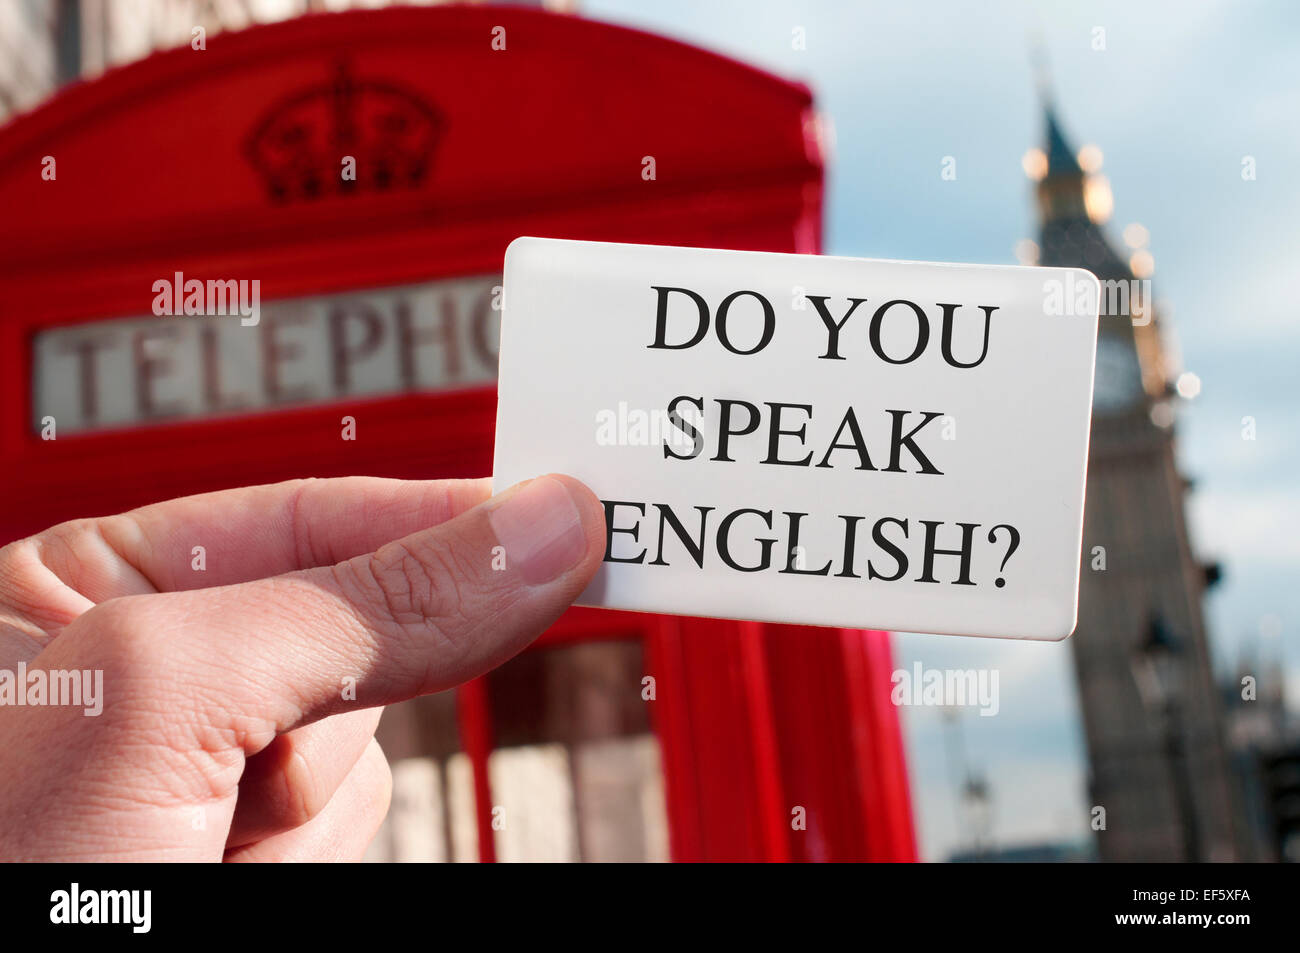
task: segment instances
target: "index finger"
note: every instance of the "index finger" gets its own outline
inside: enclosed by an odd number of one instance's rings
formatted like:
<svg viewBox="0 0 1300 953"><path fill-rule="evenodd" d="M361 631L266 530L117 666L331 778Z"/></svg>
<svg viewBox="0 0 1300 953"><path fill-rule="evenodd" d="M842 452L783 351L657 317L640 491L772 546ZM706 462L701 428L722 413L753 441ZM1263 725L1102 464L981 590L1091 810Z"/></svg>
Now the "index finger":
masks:
<svg viewBox="0 0 1300 953"><path fill-rule="evenodd" d="M335 563L373 550L388 541L448 520L490 497L489 479L411 481L370 477L345 477L326 479L305 479L205 493L151 504L119 515L60 524L33 538L42 547L42 561L64 584L93 603L117 596L221 586Z"/></svg>

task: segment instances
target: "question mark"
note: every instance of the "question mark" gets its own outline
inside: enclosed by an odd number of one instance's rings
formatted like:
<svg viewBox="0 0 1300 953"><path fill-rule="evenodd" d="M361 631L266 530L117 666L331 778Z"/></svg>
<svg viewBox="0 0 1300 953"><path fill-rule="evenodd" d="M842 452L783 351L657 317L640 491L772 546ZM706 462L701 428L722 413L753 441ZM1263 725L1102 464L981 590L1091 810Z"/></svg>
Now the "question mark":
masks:
<svg viewBox="0 0 1300 953"><path fill-rule="evenodd" d="M995 543L997 530L1004 529L1008 530L1010 543L1000 565L999 572L1003 571L1006 564L1017 549L1020 542L1020 533L1013 527L1006 524L999 524L991 529L988 535L989 543ZM1002 588L1006 584L1004 578L1000 577L995 580L995 587Z"/></svg>

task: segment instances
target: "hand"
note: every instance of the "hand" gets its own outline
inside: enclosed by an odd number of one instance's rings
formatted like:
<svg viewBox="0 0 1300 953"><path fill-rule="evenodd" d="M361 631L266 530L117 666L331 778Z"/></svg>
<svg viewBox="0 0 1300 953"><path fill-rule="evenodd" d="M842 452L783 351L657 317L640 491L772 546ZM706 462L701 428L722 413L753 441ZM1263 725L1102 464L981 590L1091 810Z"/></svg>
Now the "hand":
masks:
<svg viewBox="0 0 1300 953"><path fill-rule="evenodd" d="M488 499L488 481L409 482L366 478L297 481L183 498L106 518L68 522L0 550L0 860L332 860L359 858L387 812L390 783L387 765L372 735L383 705L461 684L512 657L557 619L595 573L605 547L603 508L590 491L572 478L547 475ZM48 687L38 705L37 682Z"/></svg>

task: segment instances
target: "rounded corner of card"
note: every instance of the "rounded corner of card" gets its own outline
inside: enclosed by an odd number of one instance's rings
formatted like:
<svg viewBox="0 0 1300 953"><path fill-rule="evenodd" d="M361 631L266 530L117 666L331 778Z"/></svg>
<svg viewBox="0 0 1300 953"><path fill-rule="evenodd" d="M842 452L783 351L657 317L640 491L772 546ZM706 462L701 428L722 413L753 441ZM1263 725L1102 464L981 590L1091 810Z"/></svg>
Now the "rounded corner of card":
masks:
<svg viewBox="0 0 1300 953"><path fill-rule="evenodd" d="M1099 312L1100 308L1102 285L1096 274L1089 270L1081 267L1071 267L1066 269L1075 282L1084 282L1091 286L1092 300L1098 302L1098 307L1093 313L1094 318Z"/></svg>
<svg viewBox="0 0 1300 953"><path fill-rule="evenodd" d="M504 269L508 274L512 266L517 267L530 251L540 245L545 240L530 236L520 236L513 239L506 248L504 259Z"/></svg>
<svg viewBox="0 0 1300 953"><path fill-rule="evenodd" d="M1042 636L1041 640L1059 643L1070 639L1077 629L1078 614L1077 602L1072 606L1068 617L1062 618L1060 623L1052 626L1049 634Z"/></svg>

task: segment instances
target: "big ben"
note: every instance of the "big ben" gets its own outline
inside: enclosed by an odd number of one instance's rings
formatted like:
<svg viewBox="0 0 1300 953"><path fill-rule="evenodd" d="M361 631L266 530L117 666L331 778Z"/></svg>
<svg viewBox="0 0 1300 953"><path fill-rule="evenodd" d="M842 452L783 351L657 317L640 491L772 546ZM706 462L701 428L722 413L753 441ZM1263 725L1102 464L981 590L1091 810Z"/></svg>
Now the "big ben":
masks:
<svg viewBox="0 0 1300 953"><path fill-rule="evenodd" d="M1175 390L1150 289L1152 260L1140 233L1130 244L1139 246L1125 259L1102 228L1111 211L1112 199L1097 148L1071 149L1050 106L1046 109L1046 145L1025 155L1025 171L1035 180L1040 223L1039 264L1086 267L1101 280L1101 296L1077 629L1071 640L1090 765L1089 800L1098 853L1106 861L1226 861L1243 859L1234 785L1228 769L1219 699L1212 674L1202 603L1209 573L1192 555L1185 512L1186 483L1175 461Z"/></svg>

